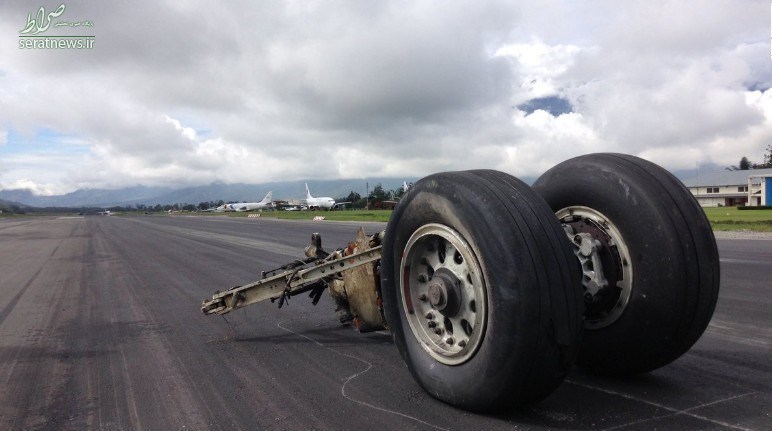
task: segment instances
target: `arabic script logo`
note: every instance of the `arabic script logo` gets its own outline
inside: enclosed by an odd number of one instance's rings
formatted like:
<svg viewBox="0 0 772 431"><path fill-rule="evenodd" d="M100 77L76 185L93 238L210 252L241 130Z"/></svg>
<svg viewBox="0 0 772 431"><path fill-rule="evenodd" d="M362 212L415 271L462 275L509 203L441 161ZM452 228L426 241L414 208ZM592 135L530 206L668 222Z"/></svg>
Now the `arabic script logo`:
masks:
<svg viewBox="0 0 772 431"><path fill-rule="evenodd" d="M46 31L50 26L52 18L57 18L65 11L65 4L61 4L56 10L47 14L42 6L38 10L33 20L33 16L30 12L28 15L26 27L19 32L22 34L30 34L34 35Z"/></svg>

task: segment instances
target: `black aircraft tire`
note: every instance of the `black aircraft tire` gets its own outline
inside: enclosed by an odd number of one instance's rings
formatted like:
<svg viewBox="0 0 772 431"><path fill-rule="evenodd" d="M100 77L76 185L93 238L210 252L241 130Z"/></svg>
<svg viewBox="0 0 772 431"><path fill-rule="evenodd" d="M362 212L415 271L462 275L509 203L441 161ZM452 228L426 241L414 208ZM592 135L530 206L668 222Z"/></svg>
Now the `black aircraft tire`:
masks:
<svg viewBox="0 0 772 431"><path fill-rule="evenodd" d="M562 221L573 220L579 231L589 232L596 237L617 237L610 244L623 243L629 254L624 258L621 245L614 248L617 257L604 263L604 270L611 272L610 285L620 286L621 298L627 288L627 302L602 311L586 300L585 329L577 363L595 372L610 375L634 374L651 371L677 359L697 341L708 325L716 304L719 287L719 259L714 236L708 220L696 200L677 178L657 165L633 156L617 154L592 154L565 161L546 172L533 184L533 189L545 199ZM598 223L585 223L587 214ZM576 216L562 217L575 212Z"/></svg>
<svg viewBox="0 0 772 431"><path fill-rule="evenodd" d="M468 171L435 174L420 180L401 198L388 223L381 262L381 284L384 313L398 349L413 377L432 396L458 407L475 411L489 411L540 400L552 392L562 381L578 350L582 327L581 275L569 242L550 207L525 184L511 176L495 171Z"/></svg>

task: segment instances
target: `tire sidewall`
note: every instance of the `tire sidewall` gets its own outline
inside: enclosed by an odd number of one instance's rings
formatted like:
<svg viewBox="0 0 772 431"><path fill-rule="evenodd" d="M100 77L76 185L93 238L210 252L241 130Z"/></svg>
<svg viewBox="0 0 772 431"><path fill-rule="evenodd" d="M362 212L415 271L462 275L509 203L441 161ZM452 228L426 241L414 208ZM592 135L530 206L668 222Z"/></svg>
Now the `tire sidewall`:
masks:
<svg viewBox="0 0 772 431"><path fill-rule="evenodd" d="M389 222L384 249L388 251L383 257L382 268L392 268L392 273L381 276L394 279L381 284L398 286L383 291L384 312L398 348L416 381L435 397L472 410L487 409L515 385L523 384L524 376L518 376L518 370L528 369L534 358L535 337L541 332L538 302L538 293L524 287L534 283L534 276L530 273L527 253L512 252L523 248L514 232L499 227L507 225L507 214L503 211L479 211L491 207L484 192L475 182L458 184L452 190L442 186L447 180L441 173L419 181L401 200ZM400 290L400 263L406 244L414 231L429 223L438 223L452 228L464 238L477 258L486 287L486 320L485 333L477 351L469 360L459 365L445 365L432 358L419 343L407 321Z"/></svg>
<svg viewBox="0 0 772 431"><path fill-rule="evenodd" d="M570 160L547 172L535 182L533 187L550 205L554 211L573 206L589 207L604 215L619 231L629 251L633 270L631 294L625 309L619 318L608 326L597 329L585 329L578 362L596 371L606 374L627 374L649 371L672 361L697 340L683 340L679 333L692 317L694 306L689 303L689 277L696 269L689 242L684 240L685 222L663 187L657 180L642 169L643 161L618 158L614 155L592 155Z"/></svg>

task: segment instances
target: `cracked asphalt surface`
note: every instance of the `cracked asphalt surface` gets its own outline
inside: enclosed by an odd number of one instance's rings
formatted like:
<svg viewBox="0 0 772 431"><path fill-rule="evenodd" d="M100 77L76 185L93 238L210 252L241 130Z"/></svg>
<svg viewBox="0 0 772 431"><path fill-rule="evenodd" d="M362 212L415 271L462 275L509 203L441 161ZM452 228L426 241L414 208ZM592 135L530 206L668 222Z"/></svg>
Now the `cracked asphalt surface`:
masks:
<svg viewBox="0 0 772 431"><path fill-rule="evenodd" d="M272 303L261 303L225 316L204 316L198 307L212 292L259 279L260 270L273 268L300 256L312 232L320 232L328 249L338 247L353 239L358 223L281 221L263 218L156 216L143 217L25 218L0 219L0 430L189 430L279 429L293 430L395 429L406 430L590 429L607 430L667 429L772 430L772 240L720 237L722 284L715 316L701 340L679 360L655 372L627 379L598 378L574 367L565 383L544 401L532 407L495 415L479 415L458 410L433 399L414 383L387 332L360 334L337 323L328 295L315 307L301 294L280 310ZM364 224L367 233L378 232L385 224Z"/></svg>

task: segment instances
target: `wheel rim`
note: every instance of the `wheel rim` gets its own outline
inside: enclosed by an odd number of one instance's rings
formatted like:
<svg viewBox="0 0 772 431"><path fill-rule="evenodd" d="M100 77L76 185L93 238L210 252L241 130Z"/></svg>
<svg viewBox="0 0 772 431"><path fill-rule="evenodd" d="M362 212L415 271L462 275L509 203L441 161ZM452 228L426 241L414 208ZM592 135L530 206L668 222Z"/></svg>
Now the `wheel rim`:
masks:
<svg viewBox="0 0 772 431"><path fill-rule="evenodd" d="M452 228L438 224L427 224L416 230L407 242L401 263L401 293L403 309L412 332L423 348L436 360L446 365L458 365L467 361L474 355L482 341L487 319L487 291L479 263L469 244Z"/></svg>
<svg viewBox="0 0 772 431"><path fill-rule="evenodd" d="M588 329L600 329L613 323L624 313L632 292L633 268L628 246L617 226L607 217L595 209L582 206L573 206L558 210L556 214L567 233L582 267L583 277L582 281L586 307L584 327ZM582 249L582 245L589 241L597 241L598 247L588 254L588 248ZM608 283L604 286L598 286L596 282L600 278ZM600 271L596 267L596 263L602 263Z"/></svg>

